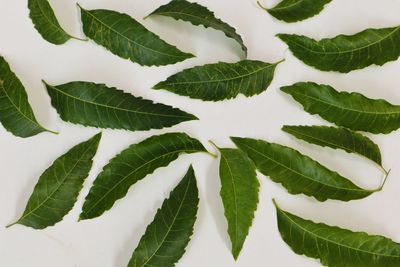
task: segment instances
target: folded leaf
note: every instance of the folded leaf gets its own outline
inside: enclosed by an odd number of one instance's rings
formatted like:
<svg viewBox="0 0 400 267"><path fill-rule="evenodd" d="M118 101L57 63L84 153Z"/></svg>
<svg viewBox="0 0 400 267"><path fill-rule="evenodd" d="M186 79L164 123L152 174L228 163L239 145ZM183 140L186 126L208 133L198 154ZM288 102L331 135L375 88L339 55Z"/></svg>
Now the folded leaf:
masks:
<svg viewBox="0 0 400 267"><path fill-rule="evenodd" d="M22 217L16 222L11 225L20 224L37 229L43 229L53 225L62 220L65 215L72 209L85 180L92 166L92 160L96 153L101 136L101 132L87 141L77 145L56 160L40 177L28 202Z"/></svg>
<svg viewBox="0 0 400 267"><path fill-rule="evenodd" d="M134 19L126 14L119 13L115 11L107 10L86 10L80 7L84 33L88 37L114 54L123 58L128 59L141 65L150 66L157 65L155 66L173 64L185 60L194 56L191 54L182 52L175 47L162 40L156 35L148 30L142 25Z"/></svg>
<svg viewBox="0 0 400 267"><path fill-rule="evenodd" d="M258 170L265 175L270 177L275 182L280 183L292 194L303 194L314 197L319 201L324 201L328 199L335 199L344 201L365 198L378 190L366 190L357 186L350 181L339 174L329 169L308 157L291 148L276 144L260 140L245 138L232 137L232 140L238 148L247 153L250 158L255 164Z"/></svg>
<svg viewBox="0 0 400 267"><path fill-rule="evenodd" d="M180 95L188 96L192 98L208 101L217 101L234 98L240 93L248 97L258 94L266 90L272 81L275 69L278 63L272 64L259 61L249 60L245 60L237 63L226 63L222 62L214 64L210 64L187 69L170 77L165 81L161 82L154 86L154 89L165 89Z"/></svg>
<svg viewBox="0 0 400 267"><path fill-rule="evenodd" d="M47 89L50 96L53 107L57 110L63 120L73 123L102 128L123 129L134 131L139 130L159 129L165 127L169 127L185 121L197 119L196 117L180 110L163 104L157 104L147 100L137 97L114 88L109 88L102 84L98 84L86 82L72 82L62 85L53 86L46 84Z"/></svg>
<svg viewBox="0 0 400 267"><path fill-rule="evenodd" d="M195 25L202 25L207 28L209 27L223 32L228 37L233 39L239 43L246 56L247 56L247 48L244 44L242 37L237 33L235 29L228 24L221 20L215 17L214 13L203 6L199 4L186 1L187 0L172 0L167 4L160 7L151 13L149 16L156 15L166 16L171 17L177 20L181 20L189 22Z"/></svg>
<svg viewBox="0 0 400 267"><path fill-rule="evenodd" d="M278 34L278 37L288 45L293 54L303 62L320 70L327 71L336 71L346 73L357 69L361 69L374 64L380 66L390 61L397 60L400 55L400 46L396 44L400 43L400 25L399 27L376 29L368 29L352 36L344 35L340 35L332 39L323 39L319 41L304 36L285 34Z"/></svg>
<svg viewBox="0 0 400 267"><path fill-rule="evenodd" d="M304 107L304 110L311 114L317 114L326 120L335 124L341 126L354 130L359 130L374 133L389 133L400 128L400 106L395 106L384 100L378 100L370 99L358 93L339 92L330 86L326 85L321 85L309 82L305 83L301 82L290 86L281 87L282 91L290 95Z"/></svg>
<svg viewBox="0 0 400 267"><path fill-rule="evenodd" d="M332 267L342 267L346 266L357 267L393 267L400 266L400 244L393 242L392 240L382 236L372 235L362 232L354 232L349 230L320 223L315 223L309 220L306 220L281 209L275 204L277 212L278 227L283 240L287 243L296 254L303 255L313 258L320 259L322 265Z"/></svg>
<svg viewBox="0 0 400 267"><path fill-rule="evenodd" d="M47 130L40 125L39 124L36 119L29 103L27 94L22 84L12 71L4 58L0 56L0 121L6 130L19 137L28 137L36 135Z"/></svg>
<svg viewBox="0 0 400 267"><path fill-rule="evenodd" d="M278 19L290 23L300 21L310 18L318 14L323 10L324 6L333 0L282 0L279 4L272 8L268 9L262 6L260 2L258 1L259 6L268 12L269 14Z"/></svg>
<svg viewBox="0 0 400 267"><path fill-rule="evenodd" d="M220 169L221 189L220 193L224 206L225 214L228 224L228 232L232 245L232 253L235 259L237 259L250 229L258 203L259 183L256 176L256 172L254 164L245 153L237 149L228 149L219 149L221 154Z"/></svg>
<svg viewBox="0 0 400 267"><path fill-rule="evenodd" d="M186 175L170 194L169 198L165 200L161 207L157 212L153 221L147 228L132 256L132 257L127 267L151 266L156 267L173 267L185 253L185 249L190 240L192 234L197 213L199 200L195 174L191 166Z"/></svg>
<svg viewBox="0 0 400 267"><path fill-rule="evenodd" d="M28 0L28 5L30 12L30 17L35 27L44 39L51 43L58 45L63 44L72 38L76 38L71 36L66 32L63 29L60 25L48 1L49 0Z"/></svg>
<svg viewBox="0 0 400 267"><path fill-rule="evenodd" d="M306 141L312 144L343 150L349 153L355 153L369 159L382 167L381 153L379 147L372 140L365 136L347 129L345 128L341 128L322 126L284 126L282 130L298 138Z"/></svg>
<svg viewBox="0 0 400 267"><path fill-rule="evenodd" d="M152 173L158 168L167 166L173 161L177 159L180 154L187 153L206 152L205 148L198 140L194 139L183 133L170 133L151 137L137 144L132 145L111 160L103 169L96 179L86 198L80 217L81 220L94 218L99 216L112 207L117 200L123 198L127 193L130 187L143 178Z"/></svg>

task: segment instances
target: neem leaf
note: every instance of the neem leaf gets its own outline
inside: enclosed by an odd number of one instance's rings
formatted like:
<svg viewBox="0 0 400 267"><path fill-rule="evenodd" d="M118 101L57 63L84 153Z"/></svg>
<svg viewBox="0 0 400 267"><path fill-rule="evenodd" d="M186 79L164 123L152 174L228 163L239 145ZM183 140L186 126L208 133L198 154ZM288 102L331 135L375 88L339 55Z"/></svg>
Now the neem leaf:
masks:
<svg viewBox="0 0 400 267"><path fill-rule="evenodd" d="M269 14L278 19L290 23L300 21L310 18L318 14L323 10L324 6L333 0L282 0L279 4L272 8L268 9L262 6L260 2L257 0L258 5L269 13Z"/></svg>
<svg viewBox="0 0 400 267"><path fill-rule="evenodd" d="M196 178L192 167L190 167L187 173L181 181L170 194L169 198L164 201L161 208L157 212L153 221L147 228L145 233L142 237L129 262L128 267L150 266L157 267L173 267L185 253L185 249L190 240L196 219L199 201L198 190L196 183Z"/></svg>
<svg viewBox="0 0 400 267"><path fill-rule="evenodd" d="M247 153L250 158L255 164L258 170L265 175L270 177L275 182L280 183L292 194L303 194L314 197L319 201L325 201L328 199L335 199L345 201L364 198L381 189L375 190L366 190L357 186L347 179L310 158L291 148L276 144L264 141L247 138L231 137L232 140L238 148Z"/></svg>
<svg viewBox="0 0 400 267"><path fill-rule="evenodd" d="M306 141L312 144L343 150L349 153L355 153L368 159L369 159L377 164L382 168L382 163L380 150L377 144L367 137L363 135L344 128L340 128L323 126L284 126L282 130L298 138Z"/></svg>
<svg viewBox="0 0 400 267"><path fill-rule="evenodd" d="M177 20L181 20L189 22L196 26L201 25L207 28L209 27L223 32L228 37L233 39L239 43L246 56L247 56L247 48L244 44L242 37L237 33L235 29L228 24L221 20L215 17L214 13L203 6L197 3L192 3L185 0L172 0L167 4L160 7L147 16L158 15L171 17Z"/></svg>
<svg viewBox="0 0 400 267"><path fill-rule="evenodd" d="M80 7L84 33L88 37L114 54L123 58L128 59L141 65L150 66L157 65L155 66L173 64L185 60L194 56L191 54L182 52L175 47L162 40L156 35L148 30L142 25L130 16L115 11L107 10L86 10Z"/></svg>
<svg viewBox="0 0 400 267"><path fill-rule="evenodd" d="M45 131L52 132L40 126L37 121L30 105L28 101L28 97L24 87L20 81L12 71L4 58L0 56L0 121L6 130L19 137L30 137Z"/></svg>
<svg viewBox="0 0 400 267"><path fill-rule="evenodd" d="M78 39L68 34L60 25L48 1L49 0L28 0L28 7L30 11L30 17L35 27L42 37L49 42L58 45L63 44L72 38Z"/></svg>
<svg viewBox="0 0 400 267"><path fill-rule="evenodd" d="M98 84L87 82L72 82L62 85L53 86L46 84L47 90L51 98L52 105L57 111L63 120L77 124L102 128L123 129L135 131L140 130L158 129L175 125L181 122L198 119L196 117L180 110L166 105L153 103L152 101L143 99L124 92L115 88L109 88L102 84Z"/></svg>
<svg viewBox="0 0 400 267"><path fill-rule="evenodd" d="M278 227L282 238L291 248L296 254L303 255L313 258L320 259L322 265L332 267L341 267L345 266L358 267L372 266L375 267L393 267L400 266L400 244L393 242L392 240L382 236L372 235L362 232L354 232L349 230L320 223L316 223L299 217L281 209L276 204Z"/></svg>
<svg viewBox="0 0 400 267"><path fill-rule="evenodd" d="M254 164L245 153L240 150L223 148L224 149L219 149L221 154L220 167L219 174L220 172L221 188L220 194L224 205L225 214L228 224L228 232L232 245L232 253L235 259L237 259L250 229L258 203L259 183L256 176L256 172Z"/></svg>
<svg viewBox="0 0 400 267"><path fill-rule="evenodd" d="M234 98L240 93L248 97L258 94L266 90L272 81L275 69L278 63L273 64L252 60L244 60L237 63L226 63L222 62L214 64L210 64L187 69L170 77L165 81L161 82L154 86L154 89L165 89L180 95L188 96L192 98L208 101L217 101Z"/></svg>
<svg viewBox="0 0 400 267"><path fill-rule="evenodd" d="M198 140L194 139L183 133L170 133L151 137L137 144L132 145L111 160L103 169L96 179L86 198L80 217L81 220L94 218L99 216L112 207L117 200L123 198L127 193L130 187L143 178L152 173L158 168L167 166L168 164L177 159L180 154L187 153L206 152L206 150Z"/></svg>
<svg viewBox="0 0 400 267"><path fill-rule="evenodd" d="M290 95L305 108L303 109L311 114L317 114L324 119L337 125L345 127L354 130L359 130L374 133L389 133L400 128L400 106L395 106L384 100L380 100L370 99L358 93L339 92L328 85L321 85L309 82L302 82L289 86L281 87L282 91Z"/></svg>
<svg viewBox="0 0 400 267"><path fill-rule="evenodd" d="M92 166L92 160L96 153L101 137L101 132L90 139L72 148L68 152L57 159L54 162L40 177L28 202L22 217L16 222L10 225L20 224L37 229L43 229L53 225L62 220L65 215L72 209L85 180Z"/></svg>
<svg viewBox="0 0 400 267"><path fill-rule="evenodd" d="M400 55L400 26L396 27L377 29L368 29L352 36L344 35L340 35L332 39L323 39L319 41L304 36L285 34L278 34L278 37L288 45L293 54L303 62L320 70L327 71L336 71L346 73L357 69L361 69L374 64L380 66L390 61L397 60Z"/></svg>

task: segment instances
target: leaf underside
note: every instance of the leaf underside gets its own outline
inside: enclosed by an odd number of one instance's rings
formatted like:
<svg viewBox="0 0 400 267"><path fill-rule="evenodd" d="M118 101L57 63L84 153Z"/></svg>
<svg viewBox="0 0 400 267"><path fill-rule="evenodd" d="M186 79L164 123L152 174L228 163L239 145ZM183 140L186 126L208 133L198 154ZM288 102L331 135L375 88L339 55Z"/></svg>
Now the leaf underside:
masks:
<svg viewBox="0 0 400 267"><path fill-rule="evenodd" d="M186 175L170 194L169 198L165 200L162 206L157 212L153 221L147 228L145 233L142 237L129 262L128 267L150 266L159 267L173 267L185 253L185 249L190 240L192 234L198 208L199 199L198 194L198 189L196 183L196 177L191 166Z"/></svg>
<svg viewBox="0 0 400 267"><path fill-rule="evenodd" d="M124 92L115 88L109 88L102 84L98 84L87 82L73 82L62 85L53 86L46 84L47 89L53 106L57 111L62 119L72 123L102 128L121 129L134 131L141 130L158 129L175 125L182 122L197 119L196 117L180 110L163 104L153 103L152 101L143 99Z"/></svg>
<svg viewBox="0 0 400 267"><path fill-rule="evenodd" d="M247 57L247 48L244 44L242 37L237 33L235 29L228 24L221 20L215 17L214 13L205 7L200 5L196 3L189 2L185 0L173 0L165 5L161 6L150 14L149 16L154 15L158 15L171 17L177 20L181 20L189 22L196 26L201 25L207 28L209 27L223 32L226 36L235 40L241 47Z"/></svg>
<svg viewBox="0 0 400 267"><path fill-rule="evenodd" d="M188 69L178 73L170 77L165 81L161 82L154 86L154 89L165 89L174 93L197 99L201 99L207 101L217 101L234 98L240 93L248 97L259 94L266 90L271 83L274 75L275 69L278 63L272 64L259 61L249 60L244 60L237 63L226 63L222 62L214 64L209 64Z"/></svg>
<svg viewBox="0 0 400 267"><path fill-rule="evenodd" d="M345 178L308 157L291 148L276 144L264 141L247 138L231 137L232 140L238 148L247 153L250 158L255 164L258 170L265 175L270 177L275 182L280 183L292 194L303 194L313 197L319 201L325 201L328 199L335 199L345 201L364 198L376 191L362 189L354 184L349 180Z"/></svg>
<svg viewBox="0 0 400 267"><path fill-rule="evenodd" d="M349 153L353 153L358 154L376 163L380 166L382 166L381 152L378 146L372 140L365 136L345 128L341 128L322 126L284 126L282 130L292 135L309 143L331 148L344 150Z"/></svg>
<svg viewBox="0 0 400 267"><path fill-rule="evenodd" d="M30 11L30 17L35 27L42 37L49 42L58 45L63 44L72 38L60 25L48 1L49 0L28 0L28 7Z"/></svg>
<svg viewBox="0 0 400 267"><path fill-rule="evenodd" d="M349 230L320 223L315 223L309 220L306 220L280 209L276 204L277 212L278 227L282 238L291 248L296 254L303 255L313 258L320 259L322 265L332 267L341 267L345 266L358 267L395 267L400 266L400 244L393 242L392 240L382 236L372 235L362 232L354 232Z"/></svg>
<svg viewBox="0 0 400 267"><path fill-rule="evenodd" d="M237 149L220 149L221 156L220 167L221 190L220 193L224 206L225 216L228 223L228 232L232 245L232 253L235 259L237 259L250 229L258 203L259 182L257 181L255 166L245 153Z"/></svg>
<svg viewBox="0 0 400 267"><path fill-rule="evenodd" d="M377 100L368 98L358 93L339 92L330 86L326 85L321 85L309 82L307 83L302 82L289 86L281 87L282 91L290 95L305 108L303 109L311 114L316 114L328 121L353 130L357 130L369 132L377 134L382 133L386 134L391 132L400 128L400 106L393 105L386 101L381 99Z"/></svg>
<svg viewBox="0 0 400 267"><path fill-rule="evenodd" d="M28 101L28 97L24 87L20 81L12 71L4 58L0 56L0 121L4 128L16 136L23 137L31 137L47 130L42 127L37 121L35 117L32 109Z"/></svg>
<svg viewBox="0 0 400 267"><path fill-rule="evenodd" d="M54 161L54 163L41 175L27 204L24 212L22 216L16 223L31 227L37 229L43 229L47 227L52 226L63 219L63 218L72 208L77 199L79 193L83 186L84 181L88 175L101 138L101 132L88 140L75 146L66 153Z"/></svg>
<svg viewBox="0 0 400 267"><path fill-rule="evenodd" d="M130 187L156 170L167 165L178 158L180 154L187 153L206 152L205 148L198 140L194 139L183 133L170 133L151 137L137 144L132 145L111 160L103 169L94 182L90 191L85 200L80 217L81 220L94 218L99 216L112 207L117 200L123 198L127 193Z"/></svg>
<svg viewBox="0 0 400 267"><path fill-rule="evenodd" d="M279 4L272 8L268 9L261 6L264 9L271 15L276 18L283 21L290 23L301 21L310 18L319 14L323 10L324 6L333 0L282 0Z"/></svg>
<svg viewBox="0 0 400 267"><path fill-rule="evenodd" d="M304 36L285 34L278 34L278 37L287 44L294 55L303 62L320 70L327 71L335 71L345 73L355 70L364 68L373 65L377 65L381 66L387 62L397 60L400 55L400 26L398 27L375 29L368 29L351 36L345 35L340 35L332 39L325 38L319 41Z"/></svg>
<svg viewBox="0 0 400 267"><path fill-rule="evenodd" d="M83 25L83 30L85 35L114 54L125 59L128 59L141 65L150 66L156 66L172 64L179 62L192 57L192 54L182 52L175 47L167 43L155 34L151 32L133 18L125 14L109 10L86 10L81 7L81 17Z"/></svg>

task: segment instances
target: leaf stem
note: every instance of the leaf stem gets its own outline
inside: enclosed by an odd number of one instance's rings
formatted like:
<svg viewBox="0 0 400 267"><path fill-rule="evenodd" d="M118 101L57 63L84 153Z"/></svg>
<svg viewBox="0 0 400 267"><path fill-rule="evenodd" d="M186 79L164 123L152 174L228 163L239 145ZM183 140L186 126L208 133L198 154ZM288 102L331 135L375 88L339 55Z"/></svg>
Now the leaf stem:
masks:
<svg viewBox="0 0 400 267"><path fill-rule="evenodd" d="M390 168L387 172L384 168L385 172L385 176L383 180L379 189L377 190L380 191L381 191L385 185L387 181L389 175L390 175L391 170Z"/></svg>
<svg viewBox="0 0 400 267"><path fill-rule="evenodd" d="M17 221L12 223L11 223L5 226L5 228L9 228L19 223L19 221Z"/></svg>
<svg viewBox="0 0 400 267"><path fill-rule="evenodd" d="M259 7L268 12L268 9L262 5L260 1L258 0L257 1L257 3Z"/></svg>

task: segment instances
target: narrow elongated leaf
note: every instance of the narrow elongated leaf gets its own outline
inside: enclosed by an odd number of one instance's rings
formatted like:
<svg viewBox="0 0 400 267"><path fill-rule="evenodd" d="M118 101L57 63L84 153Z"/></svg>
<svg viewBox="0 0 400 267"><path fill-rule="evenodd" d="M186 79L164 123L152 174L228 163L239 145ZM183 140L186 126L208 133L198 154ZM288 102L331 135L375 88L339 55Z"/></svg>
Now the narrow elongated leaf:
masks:
<svg viewBox="0 0 400 267"><path fill-rule="evenodd" d="M287 243L296 254L303 255L313 258L320 259L322 265L332 267L341 267L345 266L358 267L395 267L400 266L400 244L396 243L390 239L382 236L374 235L369 235L363 232L355 232L345 229L320 223L316 223L299 217L281 209L276 204L278 227L283 240Z"/></svg>
<svg viewBox="0 0 400 267"><path fill-rule="evenodd" d="M381 153L379 147L372 140L365 136L347 129L345 128L341 128L322 126L284 126L282 130L298 138L317 145L343 150L349 153L356 153L374 162L382 167Z"/></svg>
<svg viewBox="0 0 400 267"><path fill-rule="evenodd" d="M86 198L80 217L80 220L94 218L99 216L112 207L117 200L124 197L127 193L130 187L159 168L167 166L168 164L177 159L180 154L185 153L207 152L202 144L197 140L190 137L183 133L170 133L151 137L137 144L132 145L111 160L103 169L96 179Z"/></svg>
<svg viewBox="0 0 400 267"><path fill-rule="evenodd" d="M188 96L192 98L208 101L217 101L234 98L240 93L248 97L258 94L266 90L272 81L276 67L279 62L274 64L251 60L245 60L237 63L226 63L222 62L214 64L210 64L187 69L170 77L165 81L161 82L154 86L154 89L165 89L180 95Z"/></svg>
<svg viewBox="0 0 400 267"><path fill-rule="evenodd" d="M0 56L0 121L6 130L19 137L28 137L36 135L47 130L38 123L35 117L31 107L28 101L28 97L24 87L20 81L12 71L4 58Z"/></svg>
<svg viewBox="0 0 400 267"><path fill-rule="evenodd" d="M72 38L76 38L69 35L60 25L48 1L49 0L28 0L28 5L30 12L30 17L35 27L44 39L51 43L58 45L63 44Z"/></svg>
<svg viewBox="0 0 400 267"><path fill-rule="evenodd" d="M142 65L149 66L158 65L166 65L176 63L192 57L192 54L182 52L175 47L162 40L156 35L148 30L142 25L134 19L126 14L119 13L115 11L107 10L86 10L81 7L81 17L83 25L83 30L85 35L114 54Z"/></svg>
<svg viewBox="0 0 400 267"><path fill-rule="evenodd" d="M52 226L58 222L72 209L85 180L92 166L92 160L96 153L101 136L101 133L96 135L87 141L77 145L56 160L40 177L29 200L22 216L15 224L20 224L37 229L41 229Z"/></svg>
<svg viewBox="0 0 400 267"><path fill-rule="evenodd" d="M54 86L46 84L47 90L51 98L52 105L57 111L63 120L73 123L102 128L123 129L135 131L140 130L158 129L175 125L181 122L197 119L196 117L180 110L163 104L157 104L147 100L137 97L114 88L109 88L102 84L98 84L86 82L73 82L62 85Z"/></svg>
<svg viewBox="0 0 400 267"><path fill-rule="evenodd" d="M282 0L279 4L272 8L268 9L262 6L260 2L258 1L259 6L268 12L269 14L278 19L290 23L300 21L310 18L318 14L323 10L324 6L333 0Z"/></svg>
<svg viewBox="0 0 400 267"><path fill-rule="evenodd" d="M324 201L328 199L335 199L345 201L364 198L378 190L366 190L357 186L350 181L339 174L329 169L308 157L291 148L280 145L260 140L245 138L232 137L233 142L237 145L238 148L247 153L250 158L255 164L258 170L265 175L270 177L275 182L280 183L292 194L304 194L315 198L320 201Z"/></svg>
<svg viewBox="0 0 400 267"><path fill-rule="evenodd" d="M220 167L221 190L220 193L224 206L225 214L228 224L228 232L232 245L232 253L235 259L237 259L250 229L258 203L259 183L256 176L256 172L254 164L245 153L237 149L226 149L220 149L221 156Z"/></svg>
<svg viewBox="0 0 400 267"><path fill-rule="evenodd" d="M400 106L395 106L384 100L380 100L370 99L358 93L339 92L330 86L326 85L321 85L309 82L307 83L302 82L289 86L281 87L282 91L290 95L298 102L303 105L305 111L311 114L317 114L326 120L335 124L341 126L354 130L359 130L374 133L389 133L400 128Z"/></svg>
<svg viewBox="0 0 400 267"><path fill-rule="evenodd" d="M196 179L193 168L191 166L186 175L170 194L169 198L165 200L162 206L157 212L153 221L147 228L145 233L142 237L129 262L128 267L150 266L159 267L173 267L185 253L185 249L190 240L196 219L199 201L198 190L196 183Z"/></svg>
<svg viewBox="0 0 400 267"><path fill-rule="evenodd" d="M317 41L305 36L285 34L278 34L278 37L288 45L293 54L303 62L320 70L327 71L336 71L346 73L357 69L361 69L374 64L380 66L390 61L397 60L400 55L400 46L397 44L400 43L400 26L398 27L375 29L368 29L352 36L344 35L340 35L332 39L324 39Z"/></svg>
<svg viewBox="0 0 400 267"><path fill-rule="evenodd" d="M160 7L151 13L149 16L156 15L166 16L171 17L177 20L181 20L189 22L195 25L202 25L207 28L209 27L223 32L228 37L233 39L239 43L246 56L247 56L247 48L244 44L242 37L237 33L235 29L228 24L221 20L215 17L214 13L203 6L197 3L189 2L185 0L172 0L167 4Z"/></svg>

